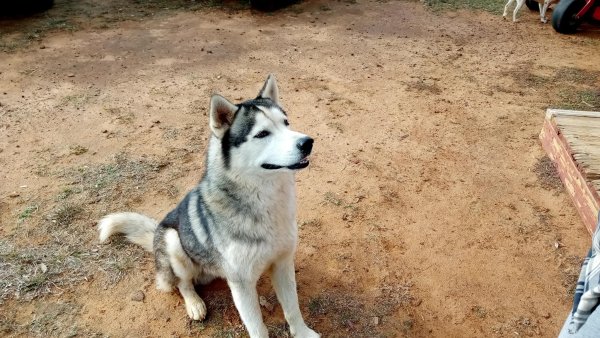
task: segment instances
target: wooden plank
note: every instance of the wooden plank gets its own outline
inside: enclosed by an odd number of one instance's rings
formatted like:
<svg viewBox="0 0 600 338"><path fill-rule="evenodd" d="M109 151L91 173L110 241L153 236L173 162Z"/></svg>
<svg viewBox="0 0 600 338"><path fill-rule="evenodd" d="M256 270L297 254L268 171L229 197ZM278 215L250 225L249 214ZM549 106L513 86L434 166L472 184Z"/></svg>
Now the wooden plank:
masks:
<svg viewBox="0 0 600 338"><path fill-rule="evenodd" d="M552 110L549 109L540 134L540 139L544 148L550 157L557 165L558 172L567 192L570 196L587 229L592 234L597 224L597 215L600 208L600 196L598 196L598 186L590 182L586 181L585 172L582 164L575 161L573 154L573 146L580 151L595 151L596 147L590 147L581 146L559 128L554 117L558 115L570 115L577 116L577 112ZM584 114L579 114L591 117L600 117L600 113L596 113L584 112ZM576 156L586 157L586 153L579 152ZM566 141L569 138L571 142Z"/></svg>
<svg viewBox="0 0 600 338"><path fill-rule="evenodd" d="M546 115L546 119L550 119L555 116L571 116L592 117L600 117L600 112L588 111L577 111L573 110L555 109L547 109Z"/></svg>

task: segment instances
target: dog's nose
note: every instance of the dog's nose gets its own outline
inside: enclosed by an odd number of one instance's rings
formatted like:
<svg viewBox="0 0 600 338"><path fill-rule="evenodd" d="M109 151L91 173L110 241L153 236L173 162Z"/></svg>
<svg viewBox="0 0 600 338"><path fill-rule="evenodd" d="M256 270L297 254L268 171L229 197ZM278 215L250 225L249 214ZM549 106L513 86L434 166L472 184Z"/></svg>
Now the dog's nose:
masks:
<svg viewBox="0 0 600 338"><path fill-rule="evenodd" d="M314 140L307 136L298 140L297 145L298 148L301 152L303 156L307 156L311 153Z"/></svg>

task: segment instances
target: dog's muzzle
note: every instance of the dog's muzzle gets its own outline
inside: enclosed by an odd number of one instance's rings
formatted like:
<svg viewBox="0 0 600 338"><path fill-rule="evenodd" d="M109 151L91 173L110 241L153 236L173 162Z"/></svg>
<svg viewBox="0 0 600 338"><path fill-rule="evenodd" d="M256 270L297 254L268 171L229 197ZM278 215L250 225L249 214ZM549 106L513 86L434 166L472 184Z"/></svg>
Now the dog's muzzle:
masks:
<svg viewBox="0 0 600 338"><path fill-rule="evenodd" d="M302 159L298 162L294 164L288 166L284 166L271 164L266 163L261 165L262 168L270 170L285 168L293 170L306 168L309 164L308 156L310 155L313 146L314 140L307 136L298 140L296 145L302 155Z"/></svg>

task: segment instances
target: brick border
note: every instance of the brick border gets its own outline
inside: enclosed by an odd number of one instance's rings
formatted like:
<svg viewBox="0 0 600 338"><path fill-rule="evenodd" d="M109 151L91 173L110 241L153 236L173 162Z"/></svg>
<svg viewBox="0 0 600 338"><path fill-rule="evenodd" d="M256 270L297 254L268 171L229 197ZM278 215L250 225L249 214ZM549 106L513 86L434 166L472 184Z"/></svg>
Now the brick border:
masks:
<svg viewBox="0 0 600 338"><path fill-rule="evenodd" d="M567 192L570 196L588 231L592 234L596 230L598 212L600 208L600 197L597 192L585 179L585 172L573 158L571 149L553 119L554 111L549 110L544 121L543 127L540 133L539 137L543 147L547 154L557 166L558 172Z"/></svg>

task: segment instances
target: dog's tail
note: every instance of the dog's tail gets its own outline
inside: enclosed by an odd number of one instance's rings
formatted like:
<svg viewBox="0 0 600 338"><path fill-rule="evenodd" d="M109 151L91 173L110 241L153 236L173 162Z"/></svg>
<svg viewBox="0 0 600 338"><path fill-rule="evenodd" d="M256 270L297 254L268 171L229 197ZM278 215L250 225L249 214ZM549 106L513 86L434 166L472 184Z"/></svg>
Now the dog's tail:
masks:
<svg viewBox="0 0 600 338"><path fill-rule="evenodd" d="M121 233L125 234L126 238L133 243L140 245L145 249L151 252L153 251L153 243L154 233L157 227L157 222L153 219L141 214L129 212L119 213L109 214L99 221L98 226L100 242L104 242L112 235L116 233Z"/></svg>

